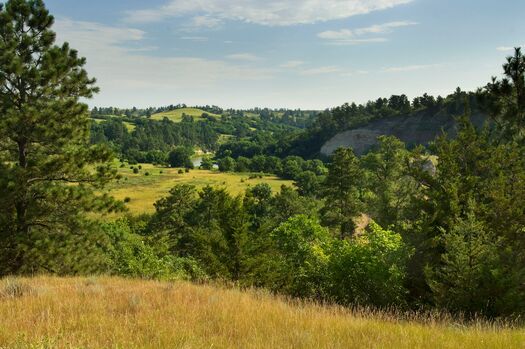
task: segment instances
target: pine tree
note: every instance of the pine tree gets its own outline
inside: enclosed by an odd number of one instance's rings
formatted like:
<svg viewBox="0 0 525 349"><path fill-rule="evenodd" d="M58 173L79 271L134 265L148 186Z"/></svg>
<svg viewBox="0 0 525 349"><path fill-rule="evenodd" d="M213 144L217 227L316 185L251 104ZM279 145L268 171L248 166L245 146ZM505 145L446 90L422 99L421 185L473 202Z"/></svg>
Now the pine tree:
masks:
<svg viewBox="0 0 525 349"><path fill-rule="evenodd" d="M90 98L97 90L94 79L89 78L83 67L87 61L65 43L61 46L55 45L55 33L51 30L54 20L41 0L10 0L0 7L0 179L0 228L3 250L0 272L17 272L45 270L49 272L76 271L66 266L73 263L74 255L69 249L79 252L88 250L83 234L86 230L86 214L92 212L102 212L116 207L116 203L106 196L96 195L96 190L116 175L109 165L111 154L101 147L88 147L90 122L87 105L80 103L80 98Z"/></svg>
<svg viewBox="0 0 525 349"><path fill-rule="evenodd" d="M513 56L509 56L503 67L505 77L498 81L494 76L491 82L486 85L479 93L481 103L487 110L490 116L500 130L506 140L513 139L521 141L521 145L525 143L525 57L521 51L521 48L516 48Z"/></svg>
<svg viewBox="0 0 525 349"><path fill-rule="evenodd" d="M499 258L498 249L502 247L502 241L486 230L482 223L476 219L471 212L465 219L458 219L450 231L444 233L441 237L445 252L441 256L441 262L435 269L427 269L426 274L437 305L456 311L461 311L471 315L480 312L486 315L497 315L496 309L498 302L506 298L506 292L512 293L514 289L509 289L504 282L506 272Z"/></svg>
<svg viewBox="0 0 525 349"><path fill-rule="evenodd" d="M325 203L321 211L322 219L323 224L337 229L342 239L353 234L356 228L354 220L361 212L361 194L360 190L363 177L363 173L360 167L359 160L351 149L345 148L339 148L333 154L329 168L329 172L325 180L324 185L323 196Z"/></svg>
<svg viewBox="0 0 525 349"><path fill-rule="evenodd" d="M393 225L397 228L408 213L410 204L409 201L411 197L417 189L417 184L412 178L407 175L407 166L409 157L409 153L406 149L405 144L393 136L381 136L376 150L364 156L362 160L363 166L367 171L366 181L366 185L370 192L367 196L368 211L374 220L382 226L389 227Z"/></svg>

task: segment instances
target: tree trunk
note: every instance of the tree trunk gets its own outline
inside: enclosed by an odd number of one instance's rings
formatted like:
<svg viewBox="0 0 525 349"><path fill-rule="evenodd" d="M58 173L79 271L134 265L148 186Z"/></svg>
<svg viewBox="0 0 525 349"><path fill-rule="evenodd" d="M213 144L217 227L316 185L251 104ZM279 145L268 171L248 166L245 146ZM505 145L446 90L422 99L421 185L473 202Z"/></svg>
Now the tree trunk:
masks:
<svg viewBox="0 0 525 349"><path fill-rule="evenodd" d="M18 236L22 235L26 237L29 229L26 220L27 207L26 196L27 188L22 178L21 188L20 186L15 203L16 215L17 215L16 220L17 225L16 230ZM18 142L18 165L24 172L27 168L27 140L22 140Z"/></svg>

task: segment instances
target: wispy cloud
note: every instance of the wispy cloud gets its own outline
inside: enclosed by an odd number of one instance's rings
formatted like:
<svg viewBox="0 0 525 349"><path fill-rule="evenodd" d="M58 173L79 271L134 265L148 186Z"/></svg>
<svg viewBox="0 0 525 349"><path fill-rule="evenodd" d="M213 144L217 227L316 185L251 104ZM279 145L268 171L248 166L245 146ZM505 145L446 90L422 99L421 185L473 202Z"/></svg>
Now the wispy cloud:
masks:
<svg viewBox="0 0 525 349"><path fill-rule="evenodd" d="M174 96L187 91L209 88L214 88L229 82L235 83L239 81L267 80L274 76L275 70L258 67L246 67L227 60L210 59L188 56L175 56L169 57L152 55L148 52L141 52L133 47L144 44L145 33L139 30L131 28L110 26L92 22L83 22L66 19L58 19L54 27L57 33L58 42L69 41L81 55L87 57L87 70L94 76L98 78L97 84L101 87L102 94L97 97L97 101L101 100L105 103L112 104L119 100L131 100L135 96L139 96L146 89L157 98L162 98L168 101ZM189 40L201 39L197 37L185 37Z"/></svg>
<svg viewBox="0 0 525 349"><path fill-rule="evenodd" d="M342 72L340 68L335 66L324 66L322 67L314 68L302 70L299 74L306 76L316 75L329 74Z"/></svg>
<svg viewBox="0 0 525 349"><path fill-rule="evenodd" d="M383 72L389 73L404 72L416 71L435 68L442 66L441 64L430 64L426 65L410 65L404 66L390 67L384 68L380 71Z"/></svg>
<svg viewBox="0 0 525 349"><path fill-rule="evenodd" d="M296 60L290 60L280 65L281 68L286 68L290 69L297 68L305 64L305 62L304 61Z"/></svg>
<svg viewBox="0 0 525 349"><path fill-rule="evenodd" d="M378 38L357 39L333 40L329 41L328 44L338 46L355 45L371 43L380 43L388 41L388 39L386 38L380 37Z"/></svg>
<svg viewBox="0 0 525 349"><path fill-rule="evenodd" d="M377 25L354 29L343 29L336 31L326 31L318 33L317 36L322 39L327 40L330 44L339 45L353 45L367 43L385 42L387 39L381 36L377 37L373 35L386 34L391 32L396 28L411 26L419 24L417 22L407 21L396 21Z"/></svg>
<svg viewBox="0 0 525 349"><path fill-rule="evenodd" d="M184 40L196 42L206 42L208 41L208 37L198 36L184 36L179 38L182 40Z"/></svg>
<svg viewBox="0 0 525 349"><path fill-rule="evenodd" d="M301 24L306 24L344 18L390 8L411 2L414 0L268 0L264 1L256 0L196 0L192 1L182 0L171 0L163 6L154 8L128 12L126 16L126 22L157 22L173 17L181 17L191 15L197 15L206 17L205 22L216 21L215 24L225 20L235 20L269 26L285 26Z"/></svg>
<svg viewBox="0 0 525 349"><path fill-rule="evenodd" d="M252 62L261 60L261 58L253 54L249 53L238 53L234 54L231 54L225 57L232 60L244 61L248 61Z"/></svg>
<svg viewBox="0 0 525 349"><path fill-rule="evenodd" d="M194 16L191 21L191 25L196 28L205 28L214 29L220 27L222 24L222 20L220 19L208 16Z"/></svg>
<svg viewBox="0 0 525 349"><path fill-rule="evenodd" d="M495 49L498 51L505 52L514 51L515 47L513 46L500 46ZM525 44L521 45L516 47L525 47Z"/></svg>

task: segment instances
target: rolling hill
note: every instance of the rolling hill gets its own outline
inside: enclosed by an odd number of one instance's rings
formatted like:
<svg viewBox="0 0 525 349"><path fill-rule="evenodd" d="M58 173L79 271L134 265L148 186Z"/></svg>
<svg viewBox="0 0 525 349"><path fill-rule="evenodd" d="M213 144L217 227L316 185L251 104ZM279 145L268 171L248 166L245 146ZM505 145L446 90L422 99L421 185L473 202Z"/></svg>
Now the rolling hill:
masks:
<svg viewBox="0 0 525 349"><path fill-rule="evenodd" d="M175 122L181 122L183 114L193 117L196 121L202 119L202 114L206 113L211 116L220 117L220 115L207 112L201 109L188 107L186 108L181 108L165 112L157 113L152 115L151 118L153 120L161 120L167 118Z"/></svg>

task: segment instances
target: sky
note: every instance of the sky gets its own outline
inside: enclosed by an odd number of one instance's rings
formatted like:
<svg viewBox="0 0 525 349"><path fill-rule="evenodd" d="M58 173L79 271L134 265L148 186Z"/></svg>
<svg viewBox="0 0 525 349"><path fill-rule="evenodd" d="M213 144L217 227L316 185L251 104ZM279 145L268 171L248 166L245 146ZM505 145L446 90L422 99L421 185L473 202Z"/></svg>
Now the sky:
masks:
<svg viewBox="0 0 525 349"><path fill-rule="evenodd" d="M473 90L486 84L492 76L501 76L501 66L515 46L525 46L525 0L148 0L46 0L46 4L56 19L54 27L58 42L66 41L88 59L86 68L102 91L87 103L92 106L143 107L184 103L188 105L216 105L226 108L248 108L255 107L317 109L331 108L347 102L363 103L368 100L403 93L412 98L424 93L446 95L459 86L464 90Z"/></svg>

